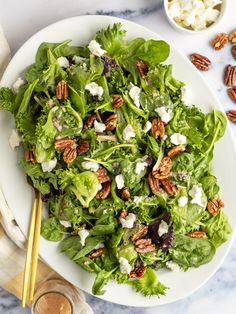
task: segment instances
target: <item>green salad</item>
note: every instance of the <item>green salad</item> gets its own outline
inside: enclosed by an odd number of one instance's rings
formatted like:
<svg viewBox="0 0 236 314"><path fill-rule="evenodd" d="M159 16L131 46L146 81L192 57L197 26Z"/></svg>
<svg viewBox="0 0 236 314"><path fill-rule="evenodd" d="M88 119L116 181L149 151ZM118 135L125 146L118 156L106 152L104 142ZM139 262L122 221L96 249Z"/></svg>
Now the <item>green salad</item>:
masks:
<svg viewBox="0 0 236 314"><path fill-rule="evenodd" d="M100 295L105 292L104 287L110 279L130 285L145 296L164 295L169 287L159 281L157 276L159 270L165 268L169 271L186 271L191 267L198 267L211 261L218 247L228 239L231 229L223 209L216 177L212 174L211 167L215 142L224 135L227 120L222 112L215 110L205 114L196 106L186 104L184 100L185 84L172 76L172 65L162 63L169 57L170 46L162 40L146 40L140 37L127 42L122 24L115 24L97 32L89 44L81 47L70 45L70 40L60 43L42 43L38 49L35 61L10 88L0 88L0 107L14 114L16 129L11 137L11 145L16 146L21 140L24 151L24 155L20 163L35 188L41 193L50 216L42 222L42 236L49 241L60 241L60 250L86 271L97 274L92 289L93 294Z"/></svg>

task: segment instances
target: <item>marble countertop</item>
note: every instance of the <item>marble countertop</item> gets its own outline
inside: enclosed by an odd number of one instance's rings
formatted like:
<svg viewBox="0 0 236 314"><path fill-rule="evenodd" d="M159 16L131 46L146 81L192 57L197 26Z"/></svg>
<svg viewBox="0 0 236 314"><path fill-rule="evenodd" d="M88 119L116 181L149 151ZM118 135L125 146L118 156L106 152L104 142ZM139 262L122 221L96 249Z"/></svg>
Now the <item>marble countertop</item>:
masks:
<svg viewBox="0 0 236 314"><path fill-rule="evenodd" d="M203 74L212 88L216 91L224 109L235 109L234 104L229 100L222 79L223 71L225 64L234 63L229 47L219 52L214 51L208 43L217 32L229 32L236 28L235 14L236 10L236 0L227 0L228 5L225 16L221 23L214 29L206 33L198 35L188 35L176 31L167 22L163 8L163 0L133 0L128 2L124 0L91 0L87 1L81 0L36 0L32 1L24 0L19 1L5 1L0 12L0 22L3 27L13 53L33 34L37 31L51 23L71 16L94 13L112 15L132 20L143 25L160 34L184 54L187 55L194 52L199 52L209 57L213 62L213 68L208 72ZM169 305L160 306L156 308L142 309L120 306L109 303L88 295L87 299L93 308L95 313L102 314L117 314L121 312L125 314L153 314L158 312L158 314L197 314L201 313L206 314L231 314L235 313L236 299L236 274L235 270L236 260L236 240L233 245L228 256L222 266L212 278L198 291L187 298ZM22 310L20 306L20 301L4 291L0 288L0 313L9 314L21 314L30 313L29 309ZM234 130L236 134L236 126Z"/></svg>

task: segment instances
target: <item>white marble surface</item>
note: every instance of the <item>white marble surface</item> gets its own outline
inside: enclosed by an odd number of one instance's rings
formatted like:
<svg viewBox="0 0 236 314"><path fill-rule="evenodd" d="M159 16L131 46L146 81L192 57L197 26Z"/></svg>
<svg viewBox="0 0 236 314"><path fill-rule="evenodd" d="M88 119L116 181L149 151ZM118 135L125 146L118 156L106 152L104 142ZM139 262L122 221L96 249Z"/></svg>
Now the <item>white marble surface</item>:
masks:
<svg viewBox="0 0 236 314"><path fill-rule="evenodd" d="M212 37L218 32L229 32L236 27L236 21L235 17L236 7L236 0L228 0L228 6L225 17L217 27L208 33L197 35L186 35L175 30L169 25L166 19L163 8L163 1L159 0L131 0L133 1L121 0L34 0L30 1L26 0L17 1L9 0L8 1L0 0L1 9L0 12L0 20L10 44L13 53L21 46L24 41L37 31L49 24L63 18L89 13L108 14L130 19L147 27L159 33L183 53L187 55L193 52L199 52L209 57L213 63L212 69L208 72L203 74L206 78L208 82L217 93L225 110L236 108L227 96L226 91L222 79L224 66L229 63L235 64L230 52L230 46L219 52L214 52L209 43ZM141 309L120 306L105 302L91 296L87 296L88 301L93 308L96 314L116 314L121 313L128 314L167 314L171 313L178 314L223 314L232 314L236 313L235 307L236 305L236 274L235 270L236 262L236 240L231 250L223 265L207 284L197 292L185 299L169 305L161 306L157 308ZM19 302L13 297L0 289L0 313L9 314L17 314L30 313L29 309L21 310ZM236 133L236 126L234 130Z"/></svg>

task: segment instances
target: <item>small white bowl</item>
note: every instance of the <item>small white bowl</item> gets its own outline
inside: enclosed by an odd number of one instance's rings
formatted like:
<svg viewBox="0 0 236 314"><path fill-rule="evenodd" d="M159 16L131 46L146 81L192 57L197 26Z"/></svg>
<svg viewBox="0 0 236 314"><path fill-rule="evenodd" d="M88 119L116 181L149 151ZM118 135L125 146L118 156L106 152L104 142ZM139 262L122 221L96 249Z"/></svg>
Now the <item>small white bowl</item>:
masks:
<svg viewBox="0 0 236 314"><path fill-rule="evenodd" d="M164 0L164 7L167 18L169 22L176 30L190 34L199 34L207 31L212 29L219 24L219 23L222 19L224 15L226 10L226 6L227 0L224 0L222 1L220 13L216 21L206 28L201 30L192 30L184 27L180 25L171 17L169 13L168 4L169 0Z"/></svg>

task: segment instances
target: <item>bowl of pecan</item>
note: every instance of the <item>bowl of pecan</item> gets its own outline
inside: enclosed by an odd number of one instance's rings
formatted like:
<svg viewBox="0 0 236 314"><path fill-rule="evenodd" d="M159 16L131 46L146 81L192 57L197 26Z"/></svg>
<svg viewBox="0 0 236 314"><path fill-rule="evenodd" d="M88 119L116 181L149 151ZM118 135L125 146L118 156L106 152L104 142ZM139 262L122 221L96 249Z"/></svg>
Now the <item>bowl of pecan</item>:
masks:
<svg viewBox="0 0 236 314"><path fill-rule="evenodd" d="M216 26L222 20L226 10L226 0L204 0L200 1L198 0L194 1L174 0L164 0L164 7L167 18L169 22L176 30L191 34L200 33L204 32Z"/></svg>

